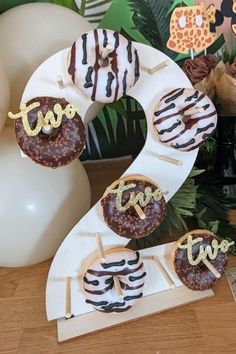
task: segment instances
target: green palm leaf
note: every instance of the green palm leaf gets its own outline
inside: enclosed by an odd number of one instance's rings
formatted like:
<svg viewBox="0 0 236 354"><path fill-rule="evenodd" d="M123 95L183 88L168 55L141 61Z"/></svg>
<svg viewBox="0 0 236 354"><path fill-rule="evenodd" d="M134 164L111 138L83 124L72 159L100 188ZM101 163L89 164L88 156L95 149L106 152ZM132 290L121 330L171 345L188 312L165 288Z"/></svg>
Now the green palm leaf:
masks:
<svg viewBox="0 0 236 354"><path fill-rule="evenodd" d="M133 21L136 27L140 32L150 43L154 47L160 50L172 58L176 58L177 54L167 48L166 44L169 38L169 25L170 15L168 15L169 10L173 2L172 0L133 0L129 0L130 6L133 12Z"/></svg>
<svg viewBox="0 0 236 354"><path fill-rule="evenodd" d="M99 23L105 14L107 9L108 8L104 9L104 5L108 5L111 4L112 0L103 0L99 1L95 0L81 0L79 8L74 0L52 0L53 3L67 7L77 12L82 16L87 18L90 22L95 23Z"/></svg>

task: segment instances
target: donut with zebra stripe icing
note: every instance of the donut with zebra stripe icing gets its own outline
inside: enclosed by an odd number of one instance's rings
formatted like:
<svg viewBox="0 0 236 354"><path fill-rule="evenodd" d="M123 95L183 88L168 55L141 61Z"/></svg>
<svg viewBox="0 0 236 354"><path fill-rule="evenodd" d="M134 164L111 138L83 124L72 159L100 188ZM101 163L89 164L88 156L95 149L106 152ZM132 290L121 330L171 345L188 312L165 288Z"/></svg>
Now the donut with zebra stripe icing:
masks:
<svg viewBox="0 0 236 354"><path fill-rule="evenodd" d="M139 59L137 51L132 45L132 42L121 35L120 33L105 29L95 29L82 35L71 47L69 58L68 72L74 84L82 91L84 95L88 97L93 101L107 103L116 101L126 94L128 89L134 86L139 77ZM102 60L102 55L108 44L115 49L109 54L105 60Z"/></svg>
<svg viewBox="0 0 236 354"><path fill-rule="evenodd" d="M94 260L86 271L83 280L83 286L86 299L86 303L90 304L98 311L109 313L120 313L129 310L143 295L143 290L146 273L144 270L144 266L139 253L125 248L115 248L107 251L105 254L105 260L104 262L99 259ZM117 296L113 278L114 276L118 276L123 295L123 299L121 301Z"/></svg>
<svg viewBox="0 0 236 354"><path fill-rule="evenodd" d="M193 89L177 88L166 93L160 100L155 110L153 117L153 123L154 129L159 138L160 142L181 151L190 151L195 149L202 145L213 133L217 124L217 113L215 107L209 97L203 92ZM202 111L184 115L184 111L190 111L199 107Z"/></svg>

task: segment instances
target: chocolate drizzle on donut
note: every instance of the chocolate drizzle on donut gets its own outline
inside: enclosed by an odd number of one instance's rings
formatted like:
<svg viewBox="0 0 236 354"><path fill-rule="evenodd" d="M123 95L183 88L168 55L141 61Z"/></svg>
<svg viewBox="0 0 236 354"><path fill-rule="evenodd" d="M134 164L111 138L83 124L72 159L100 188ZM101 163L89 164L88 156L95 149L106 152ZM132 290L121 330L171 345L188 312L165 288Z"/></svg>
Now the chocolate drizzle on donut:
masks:
<svg viewBox="0 0 236 354"><path fill-rule="evenodd" d="M211 137L212 134L208 134L207 133L203 134L203 139L209 139L207 138Z"/></svg>
<svg viewBox="0 0 236 354"><path fill-rule="evenodd" d="M195 93L193 95L189 96L185 99L185 102L191 101L193 99L198 98L199 92L200 91L195 91Z"/></svg>
<svg viewBox="0 0 236 354"><path fill-rule="evenodd" d="M120 313L128 310L132 307L130 306L125 307L127 308L120 308L117 306L115 306L111 304L110 306L103 306L102 309L105 310L103 311L107 313L112 312ZM122 306L122 304L118 305L121 306ZM116 303L115 303L116 305L118 304Z"/></svg>
<svg viewBox="0 0 236 354"><path fill-rule="evenodd" d="M110 260L108 255L108 262L101 263L97 259L87 270L84 279L84 289L87 298L86 303L93 305L97 310L105 312L119 312L126 311L134 304L134 300L141 298L143 295L142 291L144 284L142 280L146 274L143 269L143 264L140 258L139 251L135 252L125 249L116 255L112 253ZM116 301L114 280L113 276L118 276L120 284L124 297L122 301ZM102 271L101 268L112 268L112 271ZM130 274L133 275L130 280ZM99 281L95 279L99 277ZM127 258L125 257L127 252Z"/></svg>
<svg viewBox="0 0 236 354"><path fill-rule="evenodd" d="M103 30L103 36L104 34L103 44L104 49L107 45L108 43L107 31L104 29Z"/></svg>
<svg viewBox="0 0 236 354"><path fill-rule="evenodd" d="M76 63L76 43L74 42L71 49L70 62L68 70L69 75L71 75L73 83L74 82L75 82Z"/></svg>
<svg viewBox="0 0 236 354"><path fill-rule="evenodd" d="M142 275L138 276L129 276L129 280L132 282L137 281L135 280L139 280L145 277L146 276L146 272L145 271Z"/></svg>
<svg viewBox="0 0 236 354"><path fill-rule="evenodd" d="M196 104L202 100L205 96L206 96L203 92L194 102L183 108L180 112L182 113L187 110L196 106Z"/></svg>
<svg viewBox="0 0 236 354"><path fill-rule="evenodd" d="M210 104L207 104L201 107L205 110L209 108L210 106Z"/></svg>
<svg viewBox="0 0 236 354"><path fill-rule="evenodd" d="M132 63L132 43L129 39L128 41L127 50L127 55L129 63Z"/></svg>
<svg viewBox="0 0 236 354"><path fill-rule="evenodd" d="M81 37L83 42L82 45L83 51L83 55L82 64L85 65L87 64L87 33L83 34Z"/></svg>
<svg viewBox="0 0 236 354"><path fill-rule="evenodd" d="M176 99L183 94L184 90L184 88L182 89L180 89L177 93L170 97L165 100L165 103L168 103Z"/></svg>
<svg viewBox="0 0 236 354"><path fill-rule="evenodd" d="M124 299L125 301L129 301L135 299L141 298L143 295L143 293L139 293L141 294L135 295L125 296Z"/></svg>
<svg viewBox="0 0 236 354"><path fill-rule="evenodd" d="M172 147L176 148L174 149L179 149L187 147L195 143L195 139L193 137L189 142L182 144L177 144L179 143L173 144L172 143Z"/></svg>
<svg viewBox="0 0 236 354"><path fill-rule="evenodd" d="M124 266L125 265L125 261L124 259L122 260L117 262L107 263L101 263L101 266L105 269L112 268L110 267L115 267Z"/></svg>
<svg viewBox="0 0 236 354"><path fill-rule="evenodd" d="M192 90L193 94L180 98L188 91L192 92L188 89L181 89L179 88L168 93L159 101L161 102L165 101L159 105L159 110L154 113L154 116L159 118L153 121L153 125L155 126L160 137L161 142L180 150L186 151L190 151L203 144L205 140L211 136L216 125L216 118L209 120L209 118L217 116L216 110L207 101L206 95L197 90ZM206 114L195 113L192 115L183 114L187 111L196 107L203 108ZM189 134L185 135L185 131L192 129L193 127L193 135L189 139ZM198 123L203 120L207 120L205 125ZM172 110L172 113L164 115L163 113L167 112ZM181 103L180 99L184 107L180 107ZM169 127L166 121L170 121ZM205 102L201 105L203 99ZM206 134L200 134L206 131ZM168 103L176 100L176 102ZM177 129L180 125L181 129ZM184 105L185 101L187 105Z"/></svg>
<svg viewBox="0 0 236 354"><path fill-rule="evenodd" d="M95 306L103 306L108 304L108 301L102 301L98 302L87 299L84 301L89 304L91 304Z"/></svg>
<svg viewBox="0 0 236 354"><path fill-rule="evenodd" d="M112 72L108 72L108 76L106 88L106 96L109 97L112 95L112 88L111 90L112 83L115 77Z"/></svg>
<svg viewBox="0 0 236 354"><path fill-rule="evenodd" d="M114 100L112 101L116 101L118 96L119 85L118 72L119 72L117 60L117 56L116 49L110 54L112 57L111 64L111 68L115 75L116 81L116 85L115 89Z"/></svg>
<svg viewBox="0 0 236 354"><path fill-rule="evenodd" d="M210 117L215 115L216 113L216 111L213 111L213 112L209 114L198 118L190 119L185 123L185 128L178 134L171 138L167 140L162 140L163 143L171 142L172 141L179 137L187 131L185 130L191 129L193 126L194 125L201 120L210 118ZM188 143L180 145L171 145L174 147L178 149L179 148L187 147L189 145L185 145L188 144ZM195 139L193 139L189 140L193 143L195 143ZM204 128L206 127L200 129L204 129L203 131L207 130ZM210 127L209 125L207 129L211 128ZM213 122L213 126L215 126L214 124ZM203 138L204 140L204 136L203 134ZM206 135L205 138L206 140ZM212 136L212 133L211 134Z"/></svg>
<svg viewBox="0 0 236 354"><path fill-rule="evenodd" d="M113 310L114 312L114 308L121 307L125 306L125 302L119 303L121 302L113 302L115 303L110 303L110 304L106 306L102 306L102 308L105 312L109 312L109 310Z"/></svg>
<svg viewBox="0 0 236 354"><path fill-rule="evenodd" d="M138 263L140 258L140 256L139 252L136 252L136 256L137 256L135 260L131 260L127 262L129 266L130 265L134 265Z"/></svg>
<svg viewBox="0 0 236 354"><path fill-rule="evenodd" d="M205 290L209 289L213 287L217 279L206 266L202 262L195 266L193 266L189 263L187 255L187 250L178 248L175 253L175 257L174 262L175 270L181 281L189 288L193 290ZM200 234L194 234L193 232L192 237L194 239L199 237L203 237L203 241L199 243L193 244L192 250L193 258L195 259L199 253L199 246L203 244L204 248L208 245L211 245L212 241L215 237L211 234L204 233ZM219 250L216 259L212 260L208 259L221 275L223 274L224 270L227 265L228 259L228 255ZM181 244L184 244L188 241L186 240Z"/></svg>
<svg viewBox="0 0 236 354"><path fill-rule="evenodd" d="M175 92L180 90L180 88L176 88L178 89L175 89L167 93L167 94L162 97L160 101L163 101L165 98L170 96L175 93Z"/></svg>
<svg viewBox="0 0 236 354"><path fill-rule="evenodd" d="M171 103L171 104L161 110L160 110L154 113L156 114L153 114L157 117L161 114L171 109L175 108L175 104L173 103ZM163 119L166 117L162 118Z"/></svg>
<svg viewBox="0 0 236 354"><path fill-rule="evenodd" d="M93 86L92 78L93 68L92 66L89 66L88 69L85 79L86 83L84 85L85 88L88 88Z"/></svg>
<svg viewBox="0 0 236 354"><path fill-rule="evenodd" d="M153 124L155 125L160 124L168 119L172 118L181 114L180 113L178 110L178 112L165 116L156 120ZM174 108L173 106L172 108Z"/></svg>
<svg viewBox="0 0 236 354"><path fill-rule="evenodd" d="M143 267L143 263L142 263L136 268L133 269L127 268L122 269L124 270L112 272L106 271L97 271L92 269L88 269L87 272L89 274L91 274L97 277L107 276L112 275L110 276L119 275L127 275L131 273L134 273L141 269Z"/></svg>
<svg viewBox="0 0 236 354"><path fill-rule="evenodd" d="M115 49L117 49L119 45L119 33L118 32L114 32L113 37L114 35L115 41L115 46L114 44Z"/></svg>
<svg viewBox="0 0 236 354"><path fill-rule="evenodd" d="M181 121L177 121L179 122L174 123L170 128L164 129L160 131L157 132L159 133L157 134L162 135L167 132L172 132L177 126L181 125Z"/></svg>
<svg viewBox="0 0 236 354"><path fill-rule="evenodd" d="M202 128L197 128L197 130L195 136L198 134L208 130L210 128L215 126L215 124L214 123L210 123L210 124Z"/></svg>
<svg viewBox="0 0 236 354"><path fill-rule="evenodd" d="M141 284L137 286L129 286L129 285L124 283L121 281L120 280L120 285L123 290L136 290L142 288L143 288L144 284L144 283Z"/></svg>
<svg viewBox="0 0 236 354"><path fill-rule="evenodd" d="M88 293L95 295L101 295L105 293L113 288L113 282L109 282L111 283L105 288L101 290L89 290L85 288L84 290Z"/></svg>
<svg viewBox="0 0 236 354"><path fill-rule="evenodd" d="M139 78L140 74L139 69L140 64L139 66L139 58L136 48L134 52L135 56L135 67L134 71L135 75L135 84Z"/></svg>
<svg viewBox="0 0 236 354"><path fill-rule="evenodd" d="M126 95L127 83L126 79L127 77L128 70L126 69L124 72L123 81L122 79L123 89L123 95L125 96Z"/></svg>
<svg viewBox="0 0 236 354"><path fill-rule="evenodd" d="M98 77L98 72L100 67L99 64L99 48L98 33L96 29L94 31L95 49L95 59L94 70L95 74L94 81L93 89L91 98L93 102L94 101L95 101L97 87Z"/></svg>
<svg viewBox="0 0 236 354"><path fill-rule="evenodd" d="M99 285L99 281L97 280L95 280L89 281L85 275L83 279L85 283L90 284L95 286Z"/></svg>

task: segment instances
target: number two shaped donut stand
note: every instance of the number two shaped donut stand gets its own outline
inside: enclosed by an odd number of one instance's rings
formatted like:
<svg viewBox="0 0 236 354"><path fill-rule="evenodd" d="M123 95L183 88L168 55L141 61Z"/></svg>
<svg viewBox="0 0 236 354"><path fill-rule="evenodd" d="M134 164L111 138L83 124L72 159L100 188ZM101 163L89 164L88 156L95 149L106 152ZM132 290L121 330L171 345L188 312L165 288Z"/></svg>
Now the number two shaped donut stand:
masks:
<svg viewBox="0 0 236 354"><path fill-rule="evenodd" d="M108 228L102 217L100 200L75 226L69 233L60 246L53 260L48 277L46 293L46 306L48 320L57 319L58 331L58 340L61 341L146 316L215 295L211 290L198 292L190 290L182 284L176 276L172 268L170 253L174 243L165 244L140 251L147 274L144 287L143 297L129 311L118 314L108 314L95 311L93 307L86 303L82 290L82 281L88 259L97 254L96 232L99 232L102 236L103 245L105 249L113 247L125 246L129 241L125 238L121 237ZM154 73L150 74L141 68L140 77L135 86L129 90L128 95L136 99L141 105L146 114L147 126L147 136L145 145L136 159L125 172L123 176L134 174L144 175L158 184L162 190L169 192L165 195L166 203L177 192L189 174L197 156L198 149L188 152L182 152L166 146L158 141L152 127L152 116L156 105L166 90L171 90L179 87L192 88L191 84L183 72L174 61L169 60L169 65ZM69 102L79 107L79 112L85 125L90 121L89 117L94 116L95 105L88 99L73 85L66 71L66 64L69 48L57 53L48 59L34 72L25 89L22 100L24 103L34 97L41 96L63 97ZM138 43L133 43L139 54L140 62L151 68L168 59L163 53L149 46ZM152 260L157 255L165 270L171 277L175 284L173 289L164 275ZM66 279L70 279L69 297L71 313L75 316L69 319L65 319L66 308L68 297L68 285ZM182 165L176 165L159 159L157 154L183 161Z"/></svg>

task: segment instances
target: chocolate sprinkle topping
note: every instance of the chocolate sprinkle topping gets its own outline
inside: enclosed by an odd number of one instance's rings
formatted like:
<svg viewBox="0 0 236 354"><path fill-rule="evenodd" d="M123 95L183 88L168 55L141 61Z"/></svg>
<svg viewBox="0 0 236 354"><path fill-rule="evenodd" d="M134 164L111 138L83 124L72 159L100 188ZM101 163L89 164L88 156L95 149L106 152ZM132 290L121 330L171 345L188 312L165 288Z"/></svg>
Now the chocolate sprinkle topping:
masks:
<svg viewBox="0 0 236 354"><path fill-rule="evenodd" d="M202 262L195 266L190 265L187 256L187 250L178 248L175 254L175 258L174 262L175 270L181 281L189 288L193 290L205 290L209 289L213 287L217 279L207 267ZM217 256L215 260L208 259L221 275L222 275L227 265L228 259L228 255L219 250ZM192 234L193 239L200 237L203 237L203 242L194 244L192 250L193 258L195 259L199 252L199 246L203 244L204 248L208 245L211 245L212 240L216 238L213 235L204 233L206 234ZM185 241L183 244L187 242Z"/></svg>
<svg viewBox="0 0 236 354"><path fill-rule="evenodd" d="M64 115L62 119L62 123L58 128L54 128L51 134L47 135L42 131L36 136L30 136L25 132L21 118L16 120L15 127L16 138L21 150L35 162L44 166L55 168L69 164L71 162L79 156L83 149L85 142L85 129L82 120L78 113L76 113L74 119L67 119ZM52 111L56 103L60 104L64 110L68 103L65 99L49 97L37 97L27 102L27 106L34 102L39 102L40 106L34 109L28 113L28 120L31 127L33 130L35 128L38 118L37 114L40 110L45 116L48 111Z"/></svg>
<svg viewBox="0 0 236 354"><path fill-rule="evenodd" d="M159 227L165 216L165 207L166 203L163 196L159 201L155 201L154 198L142 209L146 217L144 220L141 220L132 206L124 212L120 211L116 208L116 194L110 193L101 200L101 204L103 208L104 219L108 226L115 232L119 235L124 237L131 238L140 238L148 235L158 227ZM139 180L131 179L124 184L136 183L136 187L131 189L136 195L140 192L144 192L146 187L151 187L152 191L156 190L157 186L145 180L141 181ZM123 192L122 199L122 205L125 205L128 201L130 197L131 190L127 190Z"/></svg>

